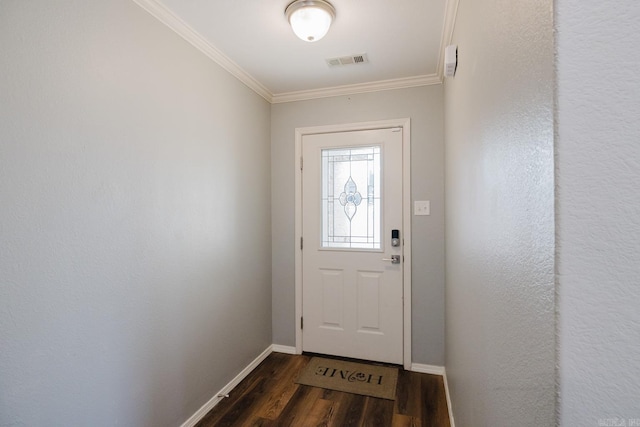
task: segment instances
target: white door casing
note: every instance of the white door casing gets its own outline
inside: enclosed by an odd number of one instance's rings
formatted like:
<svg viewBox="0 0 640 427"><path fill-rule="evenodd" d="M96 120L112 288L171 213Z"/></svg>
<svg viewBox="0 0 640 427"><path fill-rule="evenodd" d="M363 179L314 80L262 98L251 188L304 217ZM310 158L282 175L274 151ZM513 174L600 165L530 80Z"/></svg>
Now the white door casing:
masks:
<svg viewBox="0 0 640 427"><path fill-rule="evenodd" d="M304 234L304 249L296 245L296 352L307 351L404 364L408 368L411 363L411 293L410 258L409 119L357 124L296 129L296 159L304 158L304 172L301 160L296 176L296 240L298 244ZM322 166L321 156L324 149L326 169L328 150L339 147L351 147L355 157L363 146L379 148L382 159L381 166L384 183L375 184L380 188L384 206L377 245L364 244L364 248L344 248L344 243L327 242L326 221L321 220L320 213L328 208L322 206L323 188L321 184ZM342 220L351 215L354 223L370 209L372 196L368 192L366 180L354 170L354 179L360 183L351 182L349 187L345 187L339 204L337 192L342 191L342 182L352 173L335 180L335 217ZM401 247L391 247L391 229L400 229ZM356 194L356 204L343 203L348 194ZM400 265L389 262L391 255L400 256ZM300 322L304 310L304 331Z"/></svg>

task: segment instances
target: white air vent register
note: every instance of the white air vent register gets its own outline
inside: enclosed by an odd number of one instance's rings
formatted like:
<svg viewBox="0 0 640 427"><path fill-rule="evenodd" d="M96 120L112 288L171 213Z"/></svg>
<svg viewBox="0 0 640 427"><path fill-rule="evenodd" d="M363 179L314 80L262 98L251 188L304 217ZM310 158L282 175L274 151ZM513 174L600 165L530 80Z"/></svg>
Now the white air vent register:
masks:
<svg viewBox="0 0 640 427"><path fill-rule="evenodd" d="M343 56L344 57L331 58L325 59L329 67L336 67L348 65L363 64L369 62L366 54L357 54L359 55Z"/></svg>

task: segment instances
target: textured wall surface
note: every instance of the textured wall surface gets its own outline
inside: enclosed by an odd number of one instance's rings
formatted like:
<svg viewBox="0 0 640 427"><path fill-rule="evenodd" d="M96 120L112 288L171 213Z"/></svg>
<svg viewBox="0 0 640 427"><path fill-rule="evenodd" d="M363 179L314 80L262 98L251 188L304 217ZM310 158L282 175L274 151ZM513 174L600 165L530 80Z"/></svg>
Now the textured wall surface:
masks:
<svg viewBox="0 0 640 427"><path fill-rule="evenodd" d="M633 0L616 1L580 1L557 0L556 5L557 55L557 257L559 321L559 422L564 426L640 425L640 80L637 73L640 68L640 3Z"/></svg>
<svg viewBox="0 0 640 427"><path fill-rule="evenodd" d="M272 105L272 147L273 287L273 324L274 344L295 346L294 253L294 188L296 163L294 159L294 128L410 117L412 136L411 146L412 168L411 180L413 200L431 200L431 216L412 217L412 297L412 352L413 362L437 365L444 365L444 167L442 86L424 87Z"/></svg>
<svg viewBox="0 0 640 427"><path fill-rule="evenodd" d="M181 424L271 343L269 105L129 0L9 1L0 4L0 426L175 426Z"/></svg>
<svg viewBox="0 0 640 427"><path fill-rule="evenodd" d="M554 304L554 200L553 159L553 57L551 0L482 1L460 0L453 42L458 45L459 64L456 77L445 81L446 198L446 365L456 426L549 426L554 424L555 379Z"/></svg>

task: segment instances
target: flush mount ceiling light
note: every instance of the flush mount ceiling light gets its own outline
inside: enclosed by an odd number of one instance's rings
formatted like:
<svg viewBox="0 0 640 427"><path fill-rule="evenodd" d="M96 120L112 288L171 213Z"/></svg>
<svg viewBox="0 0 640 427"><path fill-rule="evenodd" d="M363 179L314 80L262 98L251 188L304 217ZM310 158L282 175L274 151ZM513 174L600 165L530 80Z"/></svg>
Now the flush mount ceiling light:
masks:
<svg viewBox="0 0 640 427"><path fill-rule="evenodd" d="M331 4L323 0L296 0L288 5L285 10L285 14L295 34L301 39L308 42L313 42L319 40L325 36L335 16L335 9Z"/></svg>

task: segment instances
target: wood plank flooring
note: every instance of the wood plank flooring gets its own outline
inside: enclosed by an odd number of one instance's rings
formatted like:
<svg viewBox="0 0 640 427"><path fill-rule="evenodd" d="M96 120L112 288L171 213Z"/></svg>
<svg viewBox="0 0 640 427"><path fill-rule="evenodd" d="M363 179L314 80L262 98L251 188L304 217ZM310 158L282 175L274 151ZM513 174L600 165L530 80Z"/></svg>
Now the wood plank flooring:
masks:
<svg viewBox="0 0 640 427"><path fill-rule="evenodd" d="M308 386L294 384L299 372L310 360L310 355L290 355L279 353L272 353L230 393L229 397L220 402L198 423L196 427L226 426L305 427L309 426L346 427L366 426L375 427L450 427L443 381L440 376L417 373L400 369L395 401L369 397Z"/></svg>

